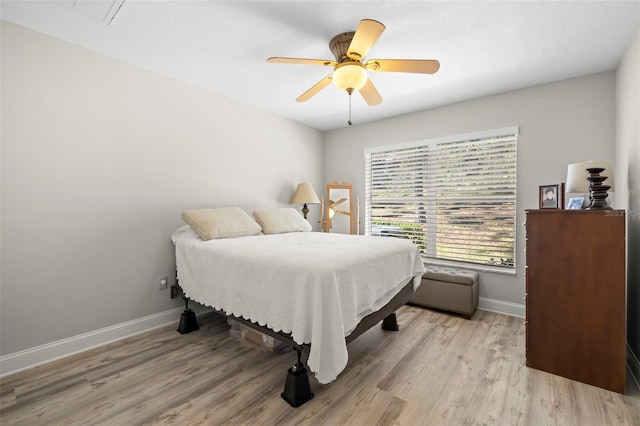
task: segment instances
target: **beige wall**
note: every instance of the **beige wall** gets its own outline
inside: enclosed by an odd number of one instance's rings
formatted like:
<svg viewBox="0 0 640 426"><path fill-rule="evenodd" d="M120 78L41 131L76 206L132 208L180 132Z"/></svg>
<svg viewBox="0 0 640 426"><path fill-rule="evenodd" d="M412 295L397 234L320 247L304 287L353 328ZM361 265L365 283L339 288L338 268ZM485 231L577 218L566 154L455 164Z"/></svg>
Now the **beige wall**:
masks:
<svg viewBox="0 0 640 426"><path fill-rule="evenodd" d="M635 359L629 361L637 380L640 380L640 310L640 242L640 29L617 69L616 78L616 170L615 182L616 186L616 198L620 208L627 209L627 342Z"/></svg>
<svg viewBox="0 0 640 426"><path fill-rule="evenodd" d="M614 117L615 73L608 72L510 92L443 107L329 132L326 137L325 160L325 179L330 180L338 178L353 182L356 194L364 198L364 148L512 126L519 126L520 134L518 142L517 227L516 276L481 272L480 283L481 307L524 316L523 300L525 287L524 272L525 260L523 223L525 219L524 210L538 208L538 190L540 185L561 183L566 180L567 164L592 159L614 159ZM364 211L360 220L364 221Z"/></svg>
<svg viewBox="0 0 640 426"><path fill-rule="evenodd" d="M321 191L323 183L322 168L323 132L268 114L200 89L20 27L2 21L2 98L1 229L2 237L1 292L1 354L8 354L179 307L182 301L169 299L169 290L158 291L159 279L167 275L172 283L176 268L170 234L181 225L180 212L189 208L237 205L250 212L256 207L287 205L298 182L310 181ZM312 209L310 223L317 223L317 209Z"/></svg>

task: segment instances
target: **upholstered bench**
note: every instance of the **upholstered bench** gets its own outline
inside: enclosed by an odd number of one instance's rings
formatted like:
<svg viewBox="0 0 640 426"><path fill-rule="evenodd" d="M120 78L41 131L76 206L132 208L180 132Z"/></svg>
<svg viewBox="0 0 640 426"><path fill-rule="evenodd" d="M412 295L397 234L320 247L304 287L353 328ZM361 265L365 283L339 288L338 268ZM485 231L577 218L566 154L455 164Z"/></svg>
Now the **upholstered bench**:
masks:
<svg viewBox="0 0 640 426"><path fill-rule="evenodd" d="M478 284L479 280L477 272L450 267L430 265L425 265L426 271L423 275L421 284L415 293L411 303L424 306L463 314L464 318L469 319L476 309L478 305L479 295Z"/></svg>

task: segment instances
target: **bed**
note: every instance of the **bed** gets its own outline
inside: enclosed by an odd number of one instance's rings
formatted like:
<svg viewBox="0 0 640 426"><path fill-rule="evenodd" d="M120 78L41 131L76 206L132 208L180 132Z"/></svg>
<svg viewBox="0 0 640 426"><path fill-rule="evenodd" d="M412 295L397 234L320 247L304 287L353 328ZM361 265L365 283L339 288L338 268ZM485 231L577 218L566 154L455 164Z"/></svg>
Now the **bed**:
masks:
<svg viewBox="0 0 640 426"><path fill-rule="evenodd" d="M346 366L348 358L347 343L363 331L391 314L400 306L410 300L420 283L424 269L418 249L408 240L403 239L310 232L311 226L293 209L260 209L254 212L255 221L256 227L249 221L246 225L251 229L243 232L218 221L213 237L202 230L202 218L196 223L183 215L187 224L171 235L175 245L177 276L180 287L186 298L210 307L227 316L241 319L253 326L289 340L296 349L308 348L307 366L322 385L333 381ZM232 236L220 233L233 228ZM233 214L244 215L237 210Z"/></svg>

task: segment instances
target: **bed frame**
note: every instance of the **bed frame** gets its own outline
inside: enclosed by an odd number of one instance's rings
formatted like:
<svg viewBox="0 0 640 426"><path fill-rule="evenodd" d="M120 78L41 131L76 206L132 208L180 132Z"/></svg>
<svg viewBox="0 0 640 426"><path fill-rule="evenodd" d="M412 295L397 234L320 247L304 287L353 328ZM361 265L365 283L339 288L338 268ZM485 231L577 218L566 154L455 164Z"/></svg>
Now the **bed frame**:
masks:
<svg viewBox="0 0 640 426"><path fill-rule="evenodd" d="M293 407L299 407L314 397L310 389L307 370L303 361L308 358L310 344L299 344L294 341L290 334L282 332L276 332L267 327L256 324L243 318L232 315L220 310L212 309L217 313L227 318L231 319L276 339L295 349L297 353L297 362L288 371L284 391L280 396ZM345 339L347 344L354 340L370 328L382 321L382 330L399 331L395 311L412 299L414 294L412 279L385 305L378 310L364 317L357 326ZM185 302L185 310L182 314L178 331L183 334L194 331L199 328L193 311L188 308L189 299L185 296L176 276L176 284L171 287L171 298L176 298L181 295Z"/></svg>

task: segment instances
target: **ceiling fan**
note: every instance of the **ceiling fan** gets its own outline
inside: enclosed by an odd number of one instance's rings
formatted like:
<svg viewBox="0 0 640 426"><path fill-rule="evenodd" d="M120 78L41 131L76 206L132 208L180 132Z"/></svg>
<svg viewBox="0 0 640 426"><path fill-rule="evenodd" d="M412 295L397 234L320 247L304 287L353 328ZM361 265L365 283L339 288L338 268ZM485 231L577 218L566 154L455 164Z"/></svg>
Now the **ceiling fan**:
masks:
<svg viewBox="0 0 640 426"><path fill-rule="evenodd" d="M339 34L332 38L329 44L330 49L335 56L335 60L277 57L271 57L266 60L271 63L284 63L329 66L334 67L333 72L321 80L297 98L297 102L305 102L332 82L341 90L346 90L350 96L354 91L359 91L368 105L373 106L382 102L382 98L377 90L367 75L367 70L382 72L399 72L432 74L438 71L440 65L437 60L387 59L372 59L362 62L371 48L386 28L382 23L371 19L362 19L355 32L348 32Z"/></svg>
<svg viewBox="0 0 640 426"><path fill-rule="evenodd" d="M338 206L348 200L344 197L336 201L330 200L329 201L329 215L331 219L335 214L341 214L350 215L349 211L340 210L336 208Z"/></svg>

